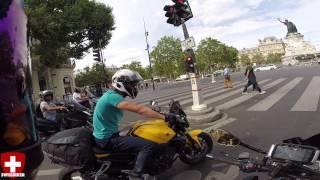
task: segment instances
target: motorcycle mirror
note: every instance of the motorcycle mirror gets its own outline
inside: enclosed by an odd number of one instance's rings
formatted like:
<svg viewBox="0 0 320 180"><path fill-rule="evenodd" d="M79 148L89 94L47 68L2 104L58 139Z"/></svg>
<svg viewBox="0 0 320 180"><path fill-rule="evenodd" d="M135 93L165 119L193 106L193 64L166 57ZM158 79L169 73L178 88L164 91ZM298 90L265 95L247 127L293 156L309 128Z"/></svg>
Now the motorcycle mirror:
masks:
<svg viewBox="0 0 320 180"><path fill-rule="evenodd" d="M213 129L215 130L211 130L210 133L214 139L215 139L218 144L222 145L231 146L235 146L239 145L241 141L236 137L230 133L224 130L220 129Z"/></svg>

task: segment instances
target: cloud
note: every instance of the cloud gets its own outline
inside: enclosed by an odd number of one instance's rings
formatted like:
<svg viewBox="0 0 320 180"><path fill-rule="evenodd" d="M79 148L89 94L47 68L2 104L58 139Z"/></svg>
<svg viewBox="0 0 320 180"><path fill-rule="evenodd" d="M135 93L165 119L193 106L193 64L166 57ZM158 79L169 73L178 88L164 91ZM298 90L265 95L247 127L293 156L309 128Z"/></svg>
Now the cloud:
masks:
<svg viewBox="0 0 320 180"><path fill-rule="evenodd" d="M194 14L194 18L190 19L187 23L189 34L195 37L196 43L207 37L212 37L240 49L246 47L251 47L258 44L258 40L268 36L284 37L286 33L286 27L275 20L280 17L287 18L292 21L297 25L299 31L305 35L305 39L315 44L320 44L320 21L315 20L318 15L319 0L292 0L288 1L268 0L189 0L191 6ZM173 4L172 0L151 0L128 0L124 1L116 0L99 0L99 2L112 6L116 24L116 29L113 33L111 41L104 51L107 66L112 64L119 65L129 63L133 60L141 61L143 65L148 65L148 58L146 50L145 52L146 45L144 33L143 20L144 18L149 34L149 41L150 47L155 46L160 38L164 36L174 36L183 39L183 35L181 27L177 28L167 24L162 7L166 4ZM77 62L77 69L93 63L91 54L89 54L82 60Z"/></svg>

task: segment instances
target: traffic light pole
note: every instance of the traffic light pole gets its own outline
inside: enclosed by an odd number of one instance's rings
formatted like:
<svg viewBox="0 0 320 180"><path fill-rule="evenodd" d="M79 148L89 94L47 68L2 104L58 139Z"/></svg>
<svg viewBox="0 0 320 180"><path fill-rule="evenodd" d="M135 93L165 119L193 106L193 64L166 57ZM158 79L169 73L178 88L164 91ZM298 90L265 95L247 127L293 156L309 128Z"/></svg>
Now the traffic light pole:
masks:
<svg viewBox="0 0 320 180"><path fill-rule="evenodd" d="M190 73L191 79L191 83L193 99L193 106L191 107L193 111L201 111L207 109L207 105L202 102L204 102L203 98L201 94L201 88L199 88L197 80L197 73L198 75L197 69L196 62L195 65L195 73ZM189 34L186 26L184 22L183 21L182 26L185 40L189 38ZM195 63L196 61L195 54L193 50L194 49L188 49L187 51L192 57L194 61Z"/></svg>

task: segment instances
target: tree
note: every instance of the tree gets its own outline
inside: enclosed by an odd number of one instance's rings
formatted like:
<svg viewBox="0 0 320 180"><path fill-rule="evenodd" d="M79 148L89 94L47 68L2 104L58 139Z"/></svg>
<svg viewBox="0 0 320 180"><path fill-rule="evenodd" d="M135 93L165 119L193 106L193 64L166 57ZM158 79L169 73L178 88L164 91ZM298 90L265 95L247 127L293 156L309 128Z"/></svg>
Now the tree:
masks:
<svg viewBox="0 0 320 180"><path fill-rule="evenodd" d="M108 44L111 37L111 31L114 30L114 19L112 13L112 9L102 4L87 0L71 0L67 1L61 0L52 0L48 1L34 0L26 0L26 11L29 21L29 25L33 39L33 53L38 55L41 63L47 66L55 66L65 62L69 58L81 59L86 52L91 48L97 48L100 40L101 47L104 47Z"/></svg>
<svg viewBox="0 0 320 180"><path fill-rule="evenodd" d="M176 38L172 37L164 36L158 42L156 47L155 47L151 53L151 57L154 59L154 63L153 68L155 74L161 76L165 76L170 78L174 78L184 73L185 71L185 59L186 55L184 53L181 48L180 40Z"/></svg>
<svg viewBox="0 0 320 180"><path fill-rule="evenodd" d="M111 77L111 73L106 70L108 69L103 69L104 66L102 64L98 63L95 63L91 68L89 67L84 68L83 71L77 74L75 80L77 86L79 87L96 84L99 83L104 82Z"/></svg>
<svg viewBox="0 0 320 180"><path fill-rule="evenodd" d="M221 61L222 47L221 42L217 40L210 37L202 40L201 40L197 48L196 55L197 53L197 67L199 72L206 72L210 70L214 70L211 68L216 67L216 65Z"/></svg>
<svg viewBox="0 0 320 180"><path fill-rule="evenodd" d="M284 54L276 53L271 53L273 54L268 54L267 58L266 59L268 60L266 60L268 64L274 64L281 63L281 58L283 55Z"/></svg>
<svg viewBox="0 0 320 180"><path fill-rule="evenodd" d="M264 56L260 53L255 53L257 54L254 54L252 58L252 62L253 62L259 65L261 64L265 64L266 61Z"/></svg>
<svg viewBox="0 0 320 180"><path fill-rule="evenodd" d="M129 64L126 64L122 66L122 69L129 69L137 72L145 79L151 78L150 77L150 75L149 75L147 70L146 69L145 67L144 69L139 61L133 61Z"/></svg>
<svg viewBox="0 0 320 180"><path fill-rule="evenodd" d="M232 47L227 47L226 50L225 57L224 61L226 65L228 65L233 68L237 67L236 66L236 64L239 60L238 55L238 50L236 48Z"/></svg>
<svg viewBox="0 0 320 180"><path fill-rule="evenodd" d="M246 64L251 63L251 60L247 54L241 54L240 57L240 61L242 65L248 65Z"/></svg>
<svg viewBox="0 0 320 180"><path fill-rule="evenodd" d="M228 66L235 67L235 63L238 61L238 51L235 47L230 47L213 38L210 37L203 40L201 40L198 46L197 51L197 65L199 72L203 72L204 73L210 71L214 69L222 68L227 65Z"/></svg>

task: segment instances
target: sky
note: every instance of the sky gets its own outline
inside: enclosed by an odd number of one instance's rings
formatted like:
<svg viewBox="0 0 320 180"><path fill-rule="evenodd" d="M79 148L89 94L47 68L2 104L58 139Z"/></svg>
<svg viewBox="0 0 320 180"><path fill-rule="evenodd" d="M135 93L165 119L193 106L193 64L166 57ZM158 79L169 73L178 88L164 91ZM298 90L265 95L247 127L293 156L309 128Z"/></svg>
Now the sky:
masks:
<svg viewBox="0 0 320 180"><path fill-rule="evenodd" d="M188 0L195 16L186 23L190 36L193 36L197 43L208 37L214 38L230 46L236 47L238 49L254 47L258 45L258 39L262 39L269 36L274 36L278 38L284 38L287 31L286 26L277 21L277 18L286 19L293 22L297 26L298 32L304 35L305 40L310 42L320 50L320 21L316 19L318 10L320 6L320 0ZM148 38L151 52L152 49L163 36L172 36L183 39L182 27L175 27L166 23L166 18L164 15L163 7L174 3L169 0L95 0L98 2L103 3L113 8L113 13L115 20L115 29L112 33L112 37L108 46L103 50L103 54L106 60L105 64L108 66L115 65L119 67L124 64L128 64L133 61L140 61L143 66L149 65L148 56L146 49L146 43L144 33L144 20L149 34ZM81 69L94 63L91 51L82 60L76 60L76 69Z"/></svg>

